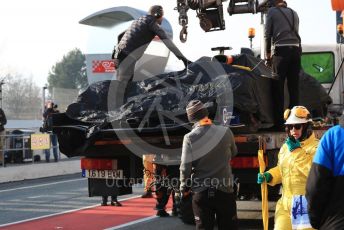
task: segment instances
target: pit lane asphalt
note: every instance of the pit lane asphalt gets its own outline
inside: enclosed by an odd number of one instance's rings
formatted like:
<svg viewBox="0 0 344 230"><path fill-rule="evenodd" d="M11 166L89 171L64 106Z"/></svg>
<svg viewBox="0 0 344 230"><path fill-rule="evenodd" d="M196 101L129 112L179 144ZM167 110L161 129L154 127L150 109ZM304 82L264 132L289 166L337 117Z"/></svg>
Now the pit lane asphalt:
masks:
<svg viewBox="0 0 344 230"><path fill-rule="evenodd" d="M76 174L21 181L17 182L4 183L0 184L0 225L55 214L92 206L97 206L100 202L100 197L88 197L87 186L87 179L81 177L81 173ZM237 201L238 209L239 225L240 229L262 229L261 214L261 205L260 201ZM157 218L152 217L148 220L128 224L115 229L121 229L125 230L138 229L148 230L155 229L182 229L189 230L194 229L194 226L186 225L181 222L177 217ZM121 199L132 197L142 194L142 186L138 186L134 188L134 194L118 197ZM273 222L273 210L276 202L269 202L270 212L270 225L272 230Z"/></svg>

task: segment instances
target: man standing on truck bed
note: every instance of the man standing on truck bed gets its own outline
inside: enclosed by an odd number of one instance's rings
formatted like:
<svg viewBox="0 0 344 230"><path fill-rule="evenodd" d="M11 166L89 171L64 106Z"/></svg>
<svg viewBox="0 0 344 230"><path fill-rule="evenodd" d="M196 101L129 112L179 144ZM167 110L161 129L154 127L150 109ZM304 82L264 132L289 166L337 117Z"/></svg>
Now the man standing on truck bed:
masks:
<svg viewBox="0 0 344 230"><path fill-rule="evenodd" d="M272 97L274 108L274 122L276 130L284 130L283 111L284 113L284 88L285 78L287 80L290 102L288 107L290 108L299 105L299 73L301 66L301 39L298 33L299 27L299 21L298 14L292 9L287 7L286 3L282 0L275 0L275 7L270 8L267 14L265 33L265 53L267 65L272 67L274 73L278 75L278 80L272 81Z"/></svg>
<svg viewBox="0 0 344 230"><path fill-rule="evenodd" d="M166 33L161 26L160 26L163 20L163 7L159 5L155 5L149 8L148 15L146 15L141 17L133 22L129 28L128 28L118 44L114 49L111 58L115 60L115 64L117 68L117 79L126 83L133 81L134 70L136 62L140 59L146 49L155 36L158 36L165 45L175 54L178 59L182 60L185 66L190 62L180 51L175 45L168 37Z"/></svg>

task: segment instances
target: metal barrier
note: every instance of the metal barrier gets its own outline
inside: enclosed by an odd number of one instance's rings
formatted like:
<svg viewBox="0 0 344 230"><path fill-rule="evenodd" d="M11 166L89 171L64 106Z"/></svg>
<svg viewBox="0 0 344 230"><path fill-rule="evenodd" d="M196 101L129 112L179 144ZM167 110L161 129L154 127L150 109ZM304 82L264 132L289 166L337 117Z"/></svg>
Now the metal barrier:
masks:
<svg viewBox="0 0 344 230"><path fill-rule="evenodd" d="M33 165L35 162L35 155L40 155L34 153L38 151L45 156L45 151L49 151L50 156L50 151L56 149L57 153L57 160L61 160L61 154L58 148L59 148L58 141L56 141L56 145L52 146L52 134L50 134L49 140L51 144L49 149L37 150L31 150L31 134L36 134L33 132L29 134L12 134L0 135L0 163L2 163L2 166L5 167L7 163L23 163L31 160Z"/></svg>

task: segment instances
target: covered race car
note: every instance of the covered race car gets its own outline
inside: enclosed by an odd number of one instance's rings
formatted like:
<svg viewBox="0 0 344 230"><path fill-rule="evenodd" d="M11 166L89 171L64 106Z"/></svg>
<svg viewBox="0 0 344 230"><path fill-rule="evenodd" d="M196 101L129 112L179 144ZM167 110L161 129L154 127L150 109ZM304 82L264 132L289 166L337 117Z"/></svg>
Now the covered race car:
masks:
<svg viewBox="0 0 344 230"><path fill-rule="evenodd" d="M61 151L70 157L79 155L88 156L94 155L108 157L113 151L94 152L95 144L101 140L112 140L124 147L125 143L137 141L151 144L140 147L141 153L153 152L152 145L170 149L179 148L182 142L183 135L189 131L191 127L187 120L185 109L187 102L193 99L199 99L206 105L210 113L210 117L219 123L232 126L233 132L250 133L265 129L273 126L271 91L271 83L274 79L271 75L271 70L264 66L261 60L249 55L242 54L235 57L232 65L225 64L207 57L202 58L190 65L188 69L183 71L166 73L154 76L144 80L130 83L128 95L124 98L123 90L124 86L116 80L96 82L88 87L84 92L80 94L76 102L70 105L65 113L54 115L53 120L53 130L58 136ZM315 79L301 71L300 76L300 103L304 105L317 117L325 114L327 105L332 102L324 89ZM119 146L115 145L117 152ZM165 135L169 136L167 141Z"/></svg>

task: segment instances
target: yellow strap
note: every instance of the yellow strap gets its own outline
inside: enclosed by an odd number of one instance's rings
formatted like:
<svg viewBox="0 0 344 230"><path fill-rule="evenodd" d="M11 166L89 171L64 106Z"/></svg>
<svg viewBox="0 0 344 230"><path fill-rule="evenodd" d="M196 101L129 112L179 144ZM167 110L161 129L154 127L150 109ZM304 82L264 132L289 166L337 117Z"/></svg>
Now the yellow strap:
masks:
<svg viewBox="0 0 344 230"><path fill-rule="evenodd" d="M239 65L231 65L234 67L245 70L249 71L253 71L252 70L250 67Z"/></svg>

